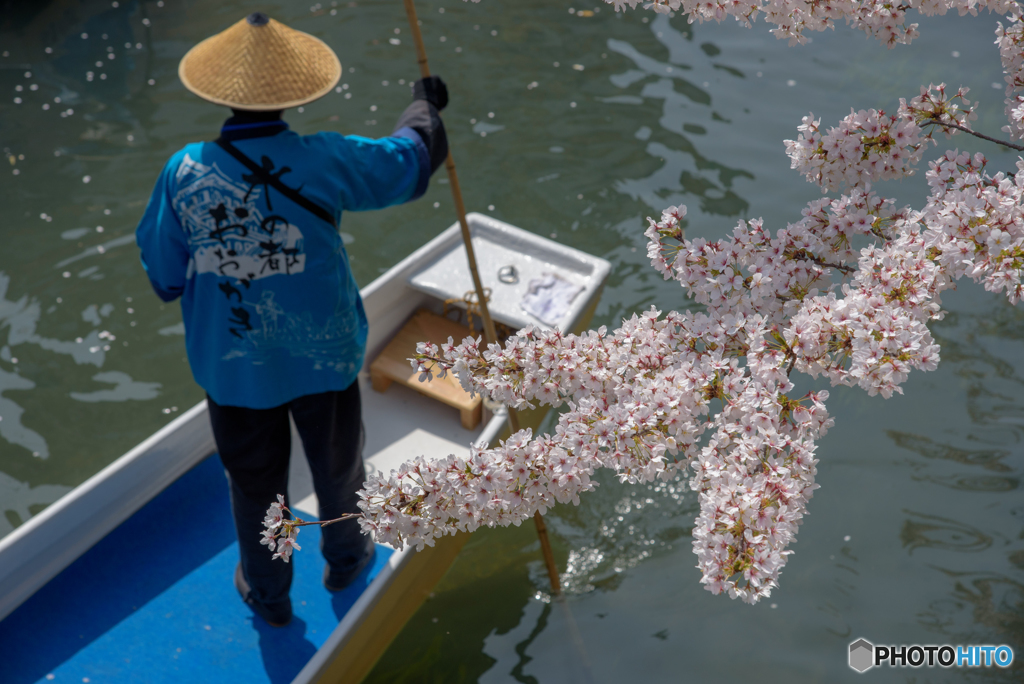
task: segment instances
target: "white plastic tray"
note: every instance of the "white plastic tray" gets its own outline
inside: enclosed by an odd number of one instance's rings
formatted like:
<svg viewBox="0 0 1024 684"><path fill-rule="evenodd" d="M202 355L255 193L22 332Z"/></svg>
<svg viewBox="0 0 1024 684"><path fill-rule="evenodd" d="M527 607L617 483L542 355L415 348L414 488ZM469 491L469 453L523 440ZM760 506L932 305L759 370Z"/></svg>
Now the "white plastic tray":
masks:
<svg viewBox="0 0 1024 684"><path fill-rule="evenodd" d="M522 309L520 303L532 280L541 278L545 273L553 273L570 282L584 287L557 326L562 329L571 329L571 322L576 321L599 293L610 270L610 262L481 214L473 213L467 216L482 285L491 289L489 309L493 319L517 330L531 324L544 328L548 326ZM410 286L440 299L460 299L474 289L465 250L460 238L433 260L409 277ZM499 270L507 266L515 266L519 281L509 284L498 279ZM456 223L446 233L459 230Z"/></svg>

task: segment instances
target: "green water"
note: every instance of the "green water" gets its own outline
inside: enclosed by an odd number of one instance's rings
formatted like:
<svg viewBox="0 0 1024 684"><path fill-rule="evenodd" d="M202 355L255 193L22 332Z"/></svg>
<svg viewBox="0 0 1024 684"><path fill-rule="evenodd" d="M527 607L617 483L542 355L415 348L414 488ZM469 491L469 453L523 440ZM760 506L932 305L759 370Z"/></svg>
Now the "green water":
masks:
<svg viewBox="0 0 1024 684"><path fill-rule="evenodd" d="M858 677L846 664L846 645L861 636L877 644L1010 644L1019 654L1012 671L871 670L872 681L1020 681L1024 630L1024 450L1024 313L967 283L944 300L950 315L933 329L943 348L939 371L911 376L903 396L887 401L852 390L834 390L829 406L837 425L820 444L819 489L776 593L754 608L703 592L688 541L696 500L682 483L628 488L609 478L577 508L561 507L547 516L569 601L551 603L532 527L479 531L443 582L395 642L369 680L375 682L839 682ZM139 264L132 234L162 162L186 142L214 138L225 112L188 94L176 79L177 61L191 45L256 9L327 40L342 57L346 88L287 116L295 130L385 135L406 102L415 64L401 2L121 1L6 3L0 39L0 148L0 201L0 534L5 534L202 398L185 363L178 307L158 302ZM784 226L817 191L791 171L782 145L808 111L833 124L852 107L893 109L929 81L968 85L982 106L978 128L998 136L1002 121L1002 81L991 16L924 20L919 42L889 51L845 29L818 35L810 46L789 49L762 26L700 25L640 12L618 17L605 5L591 17L568 13L571 3L547 0L419 1L432 67L449 82L453 102L445 114L469 207L611 260L615 268L593 323L611 325L637 309L685 307L681 289L658 278L645 260L644 218L678 202L690 206L689 236L723 237L740 218L763 216L772 228ZM357 280L366 283L454 221L448 187L435 181L425 198L412 205L342 219ZM884 188L892 196L919 205L927 187L921 176ZM954 142L987 153L994 167L1011 169L1015 157L959 137Z"/></svg>

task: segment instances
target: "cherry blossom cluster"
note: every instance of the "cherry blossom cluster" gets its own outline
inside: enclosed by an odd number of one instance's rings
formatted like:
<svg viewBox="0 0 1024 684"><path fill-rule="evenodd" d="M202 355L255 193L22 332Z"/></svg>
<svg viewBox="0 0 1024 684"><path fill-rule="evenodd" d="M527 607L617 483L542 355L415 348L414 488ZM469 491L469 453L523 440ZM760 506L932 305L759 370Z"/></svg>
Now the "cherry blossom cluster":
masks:
<svg viewBox="0 0 1024 684"><path fill-rule="evenodd" d="M912 216L907 209L892 211L892 202L859 190L837 200L819 200L808 205L803 220L769 236L758 220L738 225L729 241L682 240L677 247L669 246L659 227L674 224L672 216L649 227L651 263L664 275L680 281L695 300L715 310L761 315L774 328L778 348L797 369L814 377L825 375L835 384L859 385L871 394L891 395L905 381L910 367L933 369L939 355L925 323L940 312L932 300L941 288L935 283L937 268L925 257L922 239L918 234L902 235ZM858 236L885 239L884 247L861 250L859 260L851 245ZM852 283L837 293L836 273L854 276ZM675 249L674 261L669 264L664 254Z"/></svg>
<svg viewBox="0 0 1024 684"><path fill-rule="evenodd" d="M919 214L918 222L928 227L921 235L925 252L940 268L943 278L954 280L965 276L984 285L986 290L997 293L1004 292L1010 302L1017 304L1024 296L1020 276L1024 261L1024 159L1018 159L1016 174L1010 175L1000 172L990 177L985 171L986 160L980 153L973 156L965 152L947 151L944 156L931 164L927 177L932 193L924 210Z"/></svg>
<svg viewBox="0 0 1024 684"><path fill-rule="evenodd" d="M1004 28L1002 22L998 23L996 43L999 47L1006 83L1006 105L1004 111L1009 123L1002 130L1007 133L1014 139L1024 138L1024 55L1021 50L1024 43L1024 24L1019 13L1016 12L1009 16L1009 26Z"/></svg>
<svg viewBox="0 0 1024 684"><path fill-rule="evenodd" d="M482 525L518 525L537 511L544 512L557 502L579 502L578 495L595 487L589 480L594 464L579 462L578 458L562 449L550 438L533 440L530 430L517 433L495 450L474 451L467 460L454 456L434 461L419 458L403 465L388 476L371 477L364 486L360 506L367 512L359 521L363 530L378 541L400 548L406 544L420 548L433 545L434 538L458 532L472 532Z"/></svg>
<svg viewBox="0 0 1024 684"><path fill-rule="evenodd" d="M361 494L362 528L384 544L430 546L436 537L488 525L518 524L557 502L578 502L579 494L593 489L592 474L597 467L611 468L623 482L642 483L676 476L688 466L694 471L690 484L698 493L701 510L695 542L706 584L752 602L771 591L790 552L788 548L815 487L814 440L832 424L823 404L826 391L793 400L784 394L793 388L783 367L796 358L762 316L670 312L664 316L654 309L628 320L612 334L603 329L576 336L553 330L525 329L502 346L492 345L483 351L475 338L439 345L421 343L417 362L420 372L459 367L459 378L468 389L525 409L532 402L569 405L553 434L533 439L531 431L521 431L496 448L474 451L469 459L415 460L386 475L371 476Z"/></svg>
<svg viewBox="0 0 1024 684"><path fill-rule="evenodd" d="M826 198L810 203L804 210L802 220L772 235L764 229L760 220L738 223L731 239L709 242L702 238L686 240L677 225L686 208L672 208L664 213L660 223L649 219L649 256L655 269L665 277L679 281L697 302L713 308L764 316L770 324L780 324L795 311L804 298L821 290L834 287L832 272L850 273L855 270L858 254L853 248L853 241L862 236L887 237L895 224L906 219L907 210L893 210L891 201L856 187L850 194L834 200Z"/></svg>
<svg viewBox="0 0 1024 684"><path fill-rule="evenodd" d="M421 344L414 365L425 375L453 370L465 388L517 407L569 404L553 435L538 437L524 430L496 448L476 451L467 462L453 457L433 463L419 459L390 474L371 477L362 495L363 528L382 542L422 546L442 535L486 525L517 524L557 502L577 501L580 493L593 489L592 474L599 467L612 469L623 482L639 483L672 476L689 466L700 509L692 540L706 588L754 603L775 587L816 484L816 441L831 425L824 390L793 400L790 373L800 372L888 397L900 390L911 370L934 370L940 353L926 323L942 317L939 294L965 275L1018 302L1024 265L1024 184L1002 174L986 175L984 157L953 151L932 163L927 175L933 194L924 210L899 209L862 186L837 199L823 198L809 204L800 221L770 234L758 220L739 224L728 240L685 239L685 207L672 207L648 227L652 265L667 278L678 280L707 313L646 312L610 334L604 328L577 336L527 327L503 345L482 346L478 339Z"/></svg>
<svg viewBox="0 0 1024 684"><path fill-rule="evenodd" d="M273 559L281 558L284 562L288 562L294 550L302 550L296 542L300 524L306 522L298 518L292 519L285 516L292 513L285 503L284 495L278 494L277 501L271 504L267 511L264 521L264 529L262 533L261 544L266 545L271 551L275 551Z"/></svg>
<svg viewBox="0 0 1024 684"><path fill-rule="evenodd" d="M816 473L815 438L824 434L831 422L822 402L829 395L825 391L807 396L808 406L786 399L784 394L776 395L756 381L749 382L740 395L725 408L717 430L692 464L695 474L690 484L699 494L700 511L693 530L693 545L704 586L715 595L724 592L752 603L770 594L791 551L787 547L794 539L816 485L814 479Z"/></svg>
<svg viewBox="0 0 1024 684"><path fill-rule="evenodd" d="M685 236L686 207L670 207L646 229L652 266L667 279L677 280L699 307L689 311L634 315L611 333L605 328L576 335L528 326L499 346L471 338L419 345L413 365L425 380L454 371L465 389L517 408L566 405L551 436L520 430L499 446L471 450L469 458L413 459L394 471L369 478L360 494L360 526L380 543L421 548L443 535L498 525L516 525L558 503L579 503L579 495L597 487L592 477L598 467L613 470L622 482L642 483L688 475L700 505L692 540L705 588L753 603L770 594L792 551L791 546L816 488L817 442L832 425L824 389L793 398L793 372L889 397L898 392L912 370L934 370L940 351L927 326L942 317L941 293L966 276L1015 303L1024 296L1024 158L1014 174L988 174L985 157L952 150L930 163L926 175L931 193L923 209L900 208L871 189L875 181L912 174L937 129L969 132L974 110L962 88L949 97L941 84L925 88L893 116L877 111L854 112L824 134L812 114L803 120L798 141L785 141L795 169L827 191L845 187L845 194L809 202L798 221L771 232L760 219L738 223L730 238L713 241ZM906 9L937 15L954 9L963 14L985 8L1004 14L1016 7L1009 1L912 0L900 5L842 0L825 5L768 0L696 3L691 0L644 0L655 12L682 11L698 22L732 15L747 24L761 11L777 35L802 43L804 30L824 30L840 18L891 45L914 38L917 26L905 24ZM1009 28L998 27L997 39L1007 76L1008 116L1014 136L1021 136L1024 99L1012 99L1024 80L1024 39L1019 15L1011 13ZM287 520L283 496L268 510L263 542L287 561L302 520ZM606 0L619 9L636 6L641 0Z"/></svg>
<svg viewBox="0 0 1024 684"><path fill-rule="evenodd" d="M947 99L945 83L921 88L921 93L909 103L902 99L896 115L888 115L883 111L869 110L853 111L836 126L823 133L817 120L810 114L803 118L798 139L785 141L787 153L791 160L791 168L797 169L807 180L820 186L824 192L839 190L844 184L850 188L883 180L900 178L915 173L913 168L920 160L928 142L933 142L934 130L924 131L923 126L934 124L950 135L960 130L947 125L952 124L969 129L970 121L977 116L966 96L968 90L962 87Z"/></svg>
<svg viewBox="0 0 1024 684"><path fill-rule="evenodd" d="M604 0L618 11L635 8L639 5L659 13L679 12L687 15L690 22L721 21L730 16L747 27L762 14L765 22L776 26L771 31L776 37L789 40L790 44L805 44L809 39L804 33L834 29L836 21L844 21L852 27L861 30L890 47L910 42L919 35L916 24L907 23L907 10L914 9L924 16L943 15L950 11L975 15L983 8L1003 15L1016 10L1017 4L1011 0L910 0L900 3L894 3L883 0L835 0L826 3L785 0Z"/></svg>

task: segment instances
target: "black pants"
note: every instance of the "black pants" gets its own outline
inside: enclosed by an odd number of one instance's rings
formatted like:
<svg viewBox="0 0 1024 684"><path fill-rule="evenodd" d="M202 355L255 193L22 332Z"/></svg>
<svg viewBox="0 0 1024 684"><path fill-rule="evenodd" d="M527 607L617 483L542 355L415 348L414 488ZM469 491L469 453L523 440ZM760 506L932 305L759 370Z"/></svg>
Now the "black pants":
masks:
<svg viewBox="0 0 1024 684"><path fill-rule="evenodd" d="M292 564L272 559L272 552L260 542L266 510L279 493L287 496L291 439L289 412L294 419L310 466L321 519L335 518L347 513L359 513L356 494L365 479L362 457L364 439L358 381L345 390L304 396L272 409L254 409L219 405L207 396L212 427L220 458L228 474L232 511L238 537L243 574L251 589L250 597L272 610L290 607L288 595L292 579ZM321 547L332 577L346 577L362 568L373 553L373 544L361 531L356 521L348 520L322 528ZM296 540L302 546L302 534Z"/></svg>

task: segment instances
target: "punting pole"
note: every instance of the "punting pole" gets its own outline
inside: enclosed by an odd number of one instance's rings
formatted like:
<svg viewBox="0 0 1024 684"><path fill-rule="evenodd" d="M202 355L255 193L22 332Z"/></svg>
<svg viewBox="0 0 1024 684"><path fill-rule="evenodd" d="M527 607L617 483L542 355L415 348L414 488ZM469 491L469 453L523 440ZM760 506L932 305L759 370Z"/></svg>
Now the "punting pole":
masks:
<svg viewBox="0 0 1024 684"><path fill-rule="evenodd" d="M496 330L484 294L484 289L479 275L460 186L450 146L445 164L449 179L453 198L466 250L475 291L479 301L481 316L483 320L486 342L497 342ZM421 76L425 78L431 76L424 44L413 0L404 0L405 6L414 40Z"/></svg>
<svg viewBox="0 0 1024 684"><path fill-rule="evenodd" d="M496 330L491 316L478 270L464 203L452 153L449 145L449 151L445 164L467 256L470 270L484 326L485 343L497 342ZM416 50L421 76L425 78L431 75L423 39L413 0L403 0ZM561 594L558 573L543 518L538 511L534 517L553 594ZM507 412L510 428L513 433L519 431L519 423L515 409L507 406Z"/></svg>

